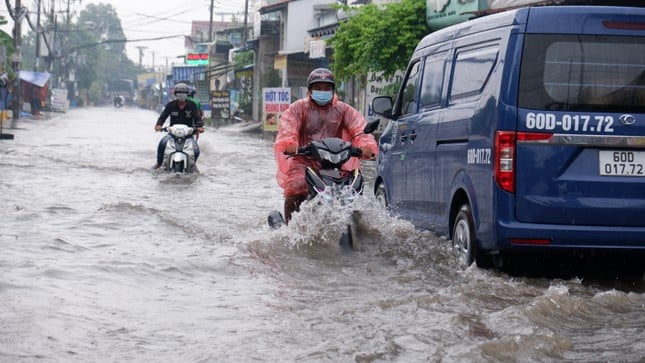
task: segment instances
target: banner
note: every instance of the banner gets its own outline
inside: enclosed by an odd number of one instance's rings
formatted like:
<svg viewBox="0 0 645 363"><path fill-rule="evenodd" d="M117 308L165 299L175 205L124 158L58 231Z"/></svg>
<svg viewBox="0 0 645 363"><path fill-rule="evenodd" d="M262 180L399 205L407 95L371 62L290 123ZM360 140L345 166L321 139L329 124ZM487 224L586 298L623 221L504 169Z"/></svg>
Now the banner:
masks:
<svg viewBox="0 0 645 363"><path fill-rule="evenodd" d="M262 95L263 93L263 104L262 113L263 127L264 131L277 131L280 115L286 110L287 110L290 104L290 88L263 88Z"/></svg>
<svg viewBox="0 0 645 363"><path fill-rule="evenodd" d="M215 120L221 120L230 118L230 96L229 91L225 90L219 91L215 90L211 92L211 118Z"/></svg>
<svg viewBox="0 0 645 363"><path fill-rule="evenodd" d="M381 73L376 73L370 72L368 74L365 97L365 105L364 110L366 110L365 118L369 122L377 119L381 119L377 133L381 133L387 124L388 120L383 117L376 115L371 108L371 101L377 96L388 95L384 93L384 89L389 86L391 89L392 85L398 85L389 91L398 91L398 86L402 81L404 77L404 73L401 71L396 71L394 75L388 78L384 77ZM395 96L394 94L389 96Z"/></svg>
<svg viewBox="0 0 645 363"><path fill-rule="evenodd" d="M53 88L51 91L50 108L55 111L64 112L69 108L69 101L67 97L68 92L67 89Z"/></svg>

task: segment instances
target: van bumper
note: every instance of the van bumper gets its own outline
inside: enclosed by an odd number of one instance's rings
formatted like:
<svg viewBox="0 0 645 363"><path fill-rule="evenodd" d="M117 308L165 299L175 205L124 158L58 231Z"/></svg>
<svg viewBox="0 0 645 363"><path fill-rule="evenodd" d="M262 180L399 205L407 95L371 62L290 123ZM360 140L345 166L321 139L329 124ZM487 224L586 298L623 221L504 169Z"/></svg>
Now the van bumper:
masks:
<svg viewBox="0 0 645 363"><path fill-rule="evenodd" d="M497 224L495 241L497 246L490 246L495 250L506 250L521 249L531 247L538 247L544 249L574 249L631 250L645 250L645 227L589 226L541 224L511 223L505 223L501 222ZM485 250L488 246L483 246Z"/></svg>

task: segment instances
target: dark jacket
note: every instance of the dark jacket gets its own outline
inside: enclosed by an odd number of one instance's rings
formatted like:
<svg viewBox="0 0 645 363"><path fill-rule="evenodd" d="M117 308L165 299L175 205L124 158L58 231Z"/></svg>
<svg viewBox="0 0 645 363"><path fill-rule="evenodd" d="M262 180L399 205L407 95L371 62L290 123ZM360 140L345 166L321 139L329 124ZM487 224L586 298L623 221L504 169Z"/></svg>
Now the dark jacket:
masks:
<svg viewBox="0 0 645 363"><path fill-rule="evenodd" d="M204 123L195 103L187 101L183 109L179 108L177 99L167 103L157 121L156 125L162 126L166 119L170 116L170 126L177 124L183 124L192 127L203 127Z"/></svg>

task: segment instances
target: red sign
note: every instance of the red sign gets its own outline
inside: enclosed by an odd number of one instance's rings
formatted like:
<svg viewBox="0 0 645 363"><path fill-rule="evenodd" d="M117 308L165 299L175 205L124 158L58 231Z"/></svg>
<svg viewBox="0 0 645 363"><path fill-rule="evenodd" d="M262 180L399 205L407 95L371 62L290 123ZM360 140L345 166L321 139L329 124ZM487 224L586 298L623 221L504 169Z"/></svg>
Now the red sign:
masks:
<svg viewBox="0 0 645 363"><path fill-rule="evenodd" d="M209 53L187 53L186 58L186 63L189 64L208 64L209 57Z"/></svg>

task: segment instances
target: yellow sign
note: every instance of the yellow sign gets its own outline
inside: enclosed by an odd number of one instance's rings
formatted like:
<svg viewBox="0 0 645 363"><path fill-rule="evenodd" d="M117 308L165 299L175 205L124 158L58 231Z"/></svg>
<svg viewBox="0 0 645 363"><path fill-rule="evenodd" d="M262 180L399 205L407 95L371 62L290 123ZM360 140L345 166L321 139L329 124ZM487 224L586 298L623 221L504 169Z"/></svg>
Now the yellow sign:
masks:
<svg viewBox="0 0 645 363"><path fill-rule="evenodd" d="M279 70L288 68L287 67L287 55L276 55L274 59L274 69Z"/></svg>

